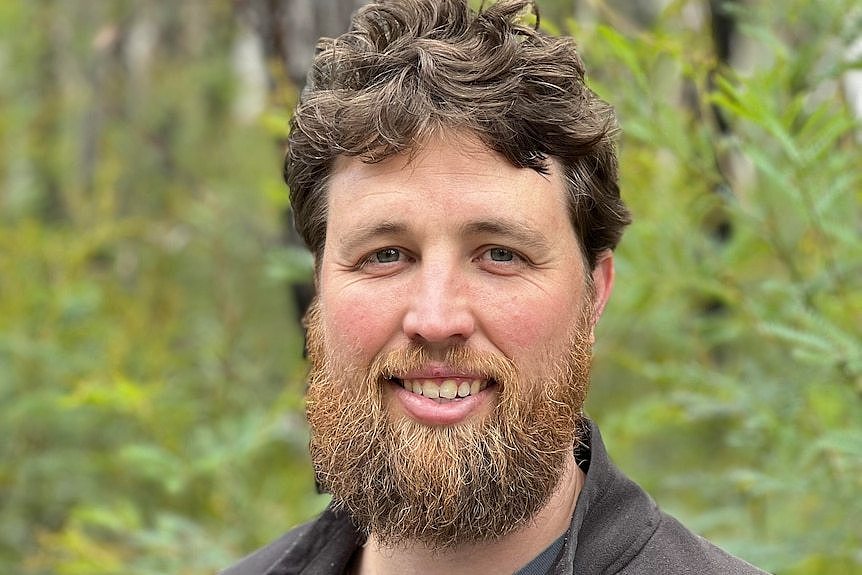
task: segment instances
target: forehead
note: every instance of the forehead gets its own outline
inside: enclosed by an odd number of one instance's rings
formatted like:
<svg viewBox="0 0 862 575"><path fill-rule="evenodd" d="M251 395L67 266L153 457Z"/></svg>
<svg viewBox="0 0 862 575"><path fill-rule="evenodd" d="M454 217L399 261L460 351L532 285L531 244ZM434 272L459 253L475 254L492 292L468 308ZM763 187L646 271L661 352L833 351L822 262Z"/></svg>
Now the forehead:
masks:
<svg viewBox="0 0 862 575"><path fill-rule="evenodd" d="M353 157L339 157L330 176L327 199L329 225L340 220L366 217L359 208L368 207L380 210L398 210L400 216L416 212L429 214L432 208L443 208L453 220L466 212L490 215L519 215L527 219L547 217L551 213L559 214L568 222L568 200L562 170L556 160L550 159L547 174L542 174L532 169L515 167L502 155L488 148L476 138L456 132L434 137L415 149L372 164Z"/></svg>

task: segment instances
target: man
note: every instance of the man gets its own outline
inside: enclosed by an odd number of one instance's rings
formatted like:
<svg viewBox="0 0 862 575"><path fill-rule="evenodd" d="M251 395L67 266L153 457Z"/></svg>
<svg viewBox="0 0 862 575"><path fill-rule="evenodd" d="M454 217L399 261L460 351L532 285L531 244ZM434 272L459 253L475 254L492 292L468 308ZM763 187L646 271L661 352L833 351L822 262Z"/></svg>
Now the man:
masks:
<svg viewBox="0 0 862 575"><path fill-rule="evenodd" d="M306 316L310 370L307 401L312 457L319 484L333 495L332 505L317 519L296 529L228 570L227 574L597 573L759 573L687 531L610 463L596 426L583 416L594 328L613 288L613 251L630 217L617 189L614 112L584 85L584 68L571 40L546 36L524 22L529 1L502 0L475 14L464 0L392 0L366 6L355 15L350 32L321 44L292 123L285 170L298 230L315 256L318 297Z"/></svg>

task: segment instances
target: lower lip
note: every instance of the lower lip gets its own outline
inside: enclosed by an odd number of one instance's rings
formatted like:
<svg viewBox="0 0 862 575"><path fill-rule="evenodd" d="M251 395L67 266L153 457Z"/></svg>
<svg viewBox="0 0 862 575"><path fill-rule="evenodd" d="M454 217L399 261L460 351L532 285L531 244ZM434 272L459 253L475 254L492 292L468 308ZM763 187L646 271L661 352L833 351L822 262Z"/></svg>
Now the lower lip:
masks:
<svg viewBox="0 0 862 575"><path fill-rule="evenodd" d="M387 383L395 398L409 417L422 424L443 426L456 424L466 420L481 411L488 401L496 386L490 386L477 394L454 400L439 402L407 390L398 383Z"/></svg>

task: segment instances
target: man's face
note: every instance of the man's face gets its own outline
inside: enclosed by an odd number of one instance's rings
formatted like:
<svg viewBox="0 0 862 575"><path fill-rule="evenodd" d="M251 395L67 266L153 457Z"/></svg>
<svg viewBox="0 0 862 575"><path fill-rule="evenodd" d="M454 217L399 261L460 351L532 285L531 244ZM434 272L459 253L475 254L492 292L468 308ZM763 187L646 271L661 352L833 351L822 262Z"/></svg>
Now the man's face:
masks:
<svg viewBox="0 0 862 575"><path fill-rule="evenodd" d="M342 158L329 182L327 240L319 267L319 298L308 315L311 368L307 410L312 432L311 450L319 480L361 525L385 540L416 539L437 547L496 537L522 525L545 503L555 487L576 437L575 425L586 393L593 325L609 294L613 271L609 254L599 260L590 291L578 241L569 222L563 182L554 163L548 176L515 167L473 139L458 135L429 142L410 157L399 156L374 164Z"/></svg>

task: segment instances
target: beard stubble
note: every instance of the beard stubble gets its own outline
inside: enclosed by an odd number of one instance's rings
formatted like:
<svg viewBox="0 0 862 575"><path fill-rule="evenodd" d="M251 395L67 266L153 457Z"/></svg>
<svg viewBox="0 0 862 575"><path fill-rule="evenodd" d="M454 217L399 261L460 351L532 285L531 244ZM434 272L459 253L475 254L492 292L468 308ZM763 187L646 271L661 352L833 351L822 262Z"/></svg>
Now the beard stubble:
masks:
<svg viewBox="0 0 862 575"><path fill-rule="evenodd" d="M464 346L450 348L442 360L458 373L480 374L496 382L498 398L490 414L450 426L425 426L405 416L393 415L387 407L387 376L425 367L432 358L426 348L416 345L377 356L370 365L350 365L325 340L318 301L313 302L307 314L309 369L306 412L311 432L310 451L318 484L333 496L333 506L346 512L365 535L373 533L383 547L411 541L438 550L497 539L525 525L548 501L562 477L566 459L576 441L589 379L592 344L587 314L575 321L564 349L544 349L537 364L545 366L541 373L525 373L508 358L493 354L481 353Z"/></svg>

